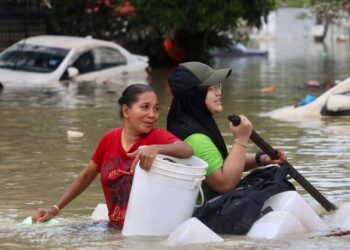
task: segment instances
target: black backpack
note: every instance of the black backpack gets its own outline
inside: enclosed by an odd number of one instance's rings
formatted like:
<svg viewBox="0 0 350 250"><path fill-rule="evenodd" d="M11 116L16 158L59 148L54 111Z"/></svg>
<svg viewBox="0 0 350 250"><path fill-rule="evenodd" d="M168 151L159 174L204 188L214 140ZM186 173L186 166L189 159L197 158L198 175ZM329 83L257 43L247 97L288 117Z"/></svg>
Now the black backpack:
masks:
<svg viewBox="0 0 350 250"><path fill-rule="evenodd" d="M259 168L254 170L241 180L238 186L234 189L223 194L206 201L203 205L194 212L193 216L197 218L214 231L219 234L231 234L244 235L249 231L254 222L272 209L270 208L265 209L265 211L261 211L265 201L274 194L295 189L294 185L287 180L288 168L287 166L278 167L278 165L266 168Z"/></svg>

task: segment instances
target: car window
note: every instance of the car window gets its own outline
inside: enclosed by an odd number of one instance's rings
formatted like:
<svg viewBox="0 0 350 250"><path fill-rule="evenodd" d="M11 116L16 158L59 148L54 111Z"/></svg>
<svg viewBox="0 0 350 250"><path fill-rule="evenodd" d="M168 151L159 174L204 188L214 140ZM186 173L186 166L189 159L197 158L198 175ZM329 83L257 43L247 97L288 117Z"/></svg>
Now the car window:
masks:
<svg viewBox="0 0 350 250"><path fill-rule="evenodd" d="M89 50L80 55L72 65L72 66L77 68L78 69L80 74L91 72L96 70L93 51Z"/></svg>
<svg viewBox="0 0 350 250"><path fill-rule="evenodd" d="M0 67L4 68L8 68L16 70L28 71L33 72L39 72L46 73L54 71L61 63L66 56L70 50L65 49L34 45L22 43L12 47L0 54Z"/></svg>
<svg viewBox="0 0 350 250"><path fill-rule="evenodd" d="M95 51L96 63L96 67L100 70L118 66L124 65L128 64L126 58L122 55L120 51L116 49L107 47L99 47L94 50Z"/></svg>

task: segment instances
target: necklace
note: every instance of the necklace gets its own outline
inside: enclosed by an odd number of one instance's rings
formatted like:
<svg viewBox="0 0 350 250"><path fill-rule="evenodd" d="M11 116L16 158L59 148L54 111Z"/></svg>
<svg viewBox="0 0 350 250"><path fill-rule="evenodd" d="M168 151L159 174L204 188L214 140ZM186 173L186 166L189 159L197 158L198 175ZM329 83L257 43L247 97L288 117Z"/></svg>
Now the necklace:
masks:
<svg viewBox="0 0 350 250"><path fill-rule="evenodd" d="M129 135L128 134L125 128L123 128L121 135L122 146L125 152L128 152L130 149L134 144L137 140L138 139L134 137Z"/></svg>

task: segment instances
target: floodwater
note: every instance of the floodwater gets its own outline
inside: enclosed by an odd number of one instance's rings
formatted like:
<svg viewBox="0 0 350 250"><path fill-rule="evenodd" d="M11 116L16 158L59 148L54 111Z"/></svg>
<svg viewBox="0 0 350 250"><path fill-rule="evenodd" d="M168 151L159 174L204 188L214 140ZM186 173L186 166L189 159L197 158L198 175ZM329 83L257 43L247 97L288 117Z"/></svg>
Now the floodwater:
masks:
<svg viewBox="0 0 350 250"><path fill-rule="evenodd" d="M105 222L92 221L89 217L96 205L104 200L98 179L80 196L65 208L58 218L58 225L38 225L26 226L21 224L23 219L33 214L36 208L50 206L54 204L88 161L100 137L109 129L120 125L116 100L127 83L121 83L114 93L93 85L73 85L57 90L36 90L31 89L3 92L0 97L0 249L20 249L24 248L43 249L164 249L160 242L166 237L124 237L117 231L109 229ZM269 50L269 57L262 58L254 57L236 59L229 57L215 59L215 67L231 67L233 71L232 78L225 82L223 88L223 103L225 111L216 117L228 145L232 140L228 127L227 115L233 112L246 115L251 119L257 132L269 143L286 151L292 165L332 202L338 205L350 201L350 139L349 118L328 118L288 123L263 117L262 113L284 106L294 104L308 94L318 95L324 91L300 88L306 81L314 79L323 82L327 81L342 80L349 76L350 58L350 43L337 43L329 42L327 46L316 44L306 39L282 39L260 45ZM181 247L177 249L350 249L350 236L336 237L323 237L327 232L318 232L312 234L294 235L272 240L254 239L243 236L224 236L224 243ZM167 77L172 68L154 68L150 84L159 93L162 116L158 126L165 127L165 120L171 97L167 83ZM309 205L319 213L324 221L334 230L339 230L330 224L332 214L327 212L296 183L298 191ZM76 130L84 133L83 138L67 139L67 130ZM277 89L274 93L261 93L260 89L275 84ZM258 149L251 143L248 150L254 152Z"/></svg>

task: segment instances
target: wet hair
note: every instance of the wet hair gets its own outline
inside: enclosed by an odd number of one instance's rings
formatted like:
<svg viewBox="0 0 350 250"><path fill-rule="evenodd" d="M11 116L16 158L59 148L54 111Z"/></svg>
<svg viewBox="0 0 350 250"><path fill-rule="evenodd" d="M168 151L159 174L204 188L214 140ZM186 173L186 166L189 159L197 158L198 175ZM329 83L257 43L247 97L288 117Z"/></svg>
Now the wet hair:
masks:
<svg viewBox="0 0 350 250"><path fill-rule="evenodd" d="M146 92L151 92L155 93L155 91L148 85L137 83L135 84L129 85L122 93L122 94L118 100L118 103L120 107L120 116L123 120L123 116L122 107L124 104L130 107L135 103L138 101L138 96Z"/></svg>

